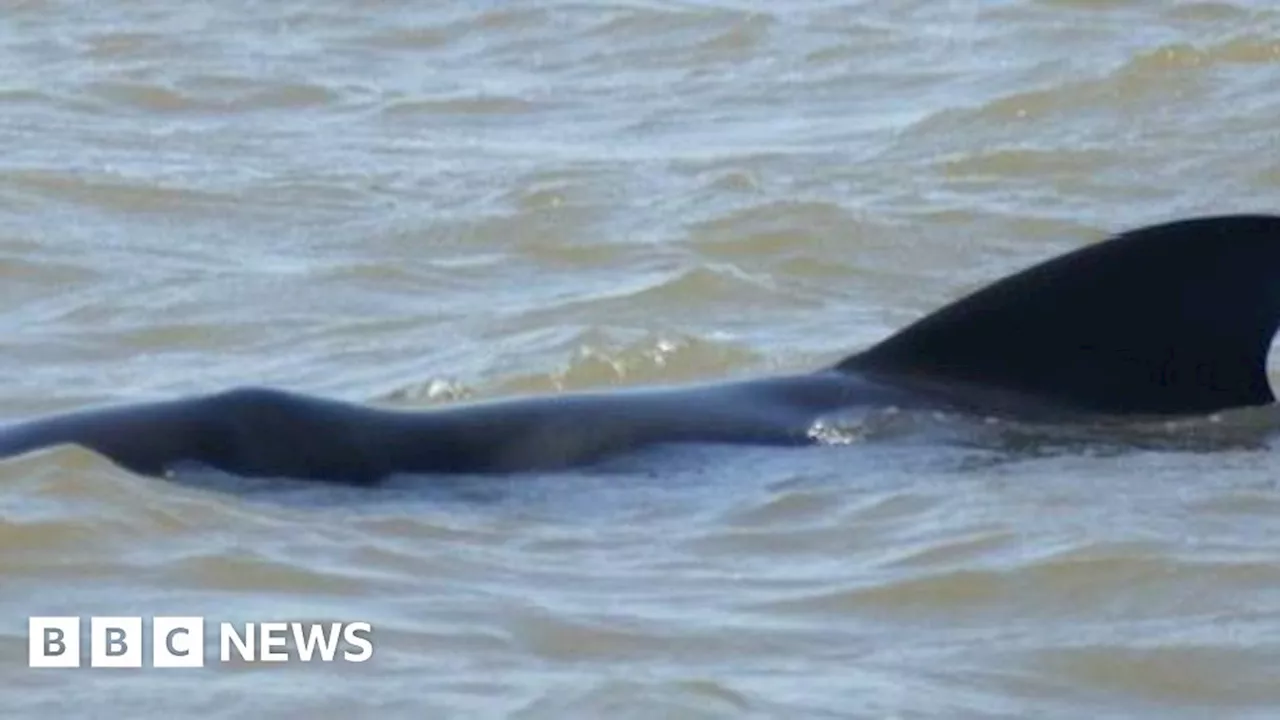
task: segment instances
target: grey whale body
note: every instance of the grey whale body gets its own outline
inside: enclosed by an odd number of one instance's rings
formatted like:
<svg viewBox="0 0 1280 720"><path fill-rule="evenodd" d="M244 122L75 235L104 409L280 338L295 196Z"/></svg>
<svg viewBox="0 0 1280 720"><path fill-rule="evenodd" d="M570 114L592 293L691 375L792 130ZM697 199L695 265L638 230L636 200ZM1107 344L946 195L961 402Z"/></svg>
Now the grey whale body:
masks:
<svg viewBox="0 0 1280 720"><path fill-rule="evenodd" d="M369 485L392 474L499 473L566 469L646 446L685 442L790 446L809 444L808 432L815 419L850 402L911 400L910 395L838 372L830 372L697 386L596 393L579 393L462 405L423 412L396 411L314 397L270 388L245 387L203 396L88 410L34 420L8 429L0 440L5 455L60 443L73 443L91 448L133 472L157 477L179 463L196 463L241 476L277 476Z"/></svg>
<svg viewBox="0 0 1280 720"><path fill-rule="evenodd" d="M267 388L241 388L193 397L82 410L32 419L0 428L0 458L67 443L86 447L133 472L156 477L190 462L244 477L283 477L368 486L392 475L542 471L576 467L641 448L677 443L801 446L813 443L811 428L826 415L860 407L937 408L1058 423L1087 418L1188 416L1275 402L1266 374L1267 354L1280 322L1280 216L1226 215L1193 218L1135 229L1051 259L1000 280L921 319L870 348L816 372L678 387L579 393L458 405L417 412L383 409Z"/></svg>

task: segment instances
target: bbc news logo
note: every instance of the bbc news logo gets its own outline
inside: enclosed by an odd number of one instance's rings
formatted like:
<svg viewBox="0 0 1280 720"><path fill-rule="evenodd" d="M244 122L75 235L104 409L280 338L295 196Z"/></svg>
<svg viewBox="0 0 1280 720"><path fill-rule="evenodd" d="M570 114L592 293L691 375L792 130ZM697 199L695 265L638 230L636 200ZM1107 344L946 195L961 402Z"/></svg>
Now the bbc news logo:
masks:
<svg viewBox="0 0 1280 720"><path fill-rule="evenodd" d="M359 663L369 660L373 653L371 624L366 622L336 623L264 622L236 624L223 622L218 624L219 642L218 660L223 663L239 661L249 663L336 661ZM157 617L150 621L150 666L158 668L181 668L204 667L206 658L204 617ZM94 667L143 668L145 640L142 617L95 617L89 619L89 666ZM74 616L29 618L29 667L58 668L80 668L82 655L81 618Z"/></svg>

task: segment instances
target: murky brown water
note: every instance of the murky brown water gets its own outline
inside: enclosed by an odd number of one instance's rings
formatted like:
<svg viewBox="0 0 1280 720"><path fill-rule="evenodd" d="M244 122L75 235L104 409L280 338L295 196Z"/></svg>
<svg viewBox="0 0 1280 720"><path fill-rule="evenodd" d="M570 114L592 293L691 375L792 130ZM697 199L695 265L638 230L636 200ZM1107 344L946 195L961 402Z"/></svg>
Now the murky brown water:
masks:
<svg viewBox="0 0 1280 720"><path fill-rule="evenodd" d="M1054 1L489 3L176 3L31 0L0 7L0 407L11 418L50 409L197 392L250 382L406 407L471 397L802 369L838 358L987 280L1126 226L1204 212L1275 211L1280 191L1280 12L1269 2ZM0 677L6 714L114 717L848 717L889 718L1275 717L1280 703L1280 461L1271 417L1168 429L1158 442L994 434L987 442L933 443L909 431L816 451L708 451L652 465L437 490L335 495L234 493L133 477L73 448L0 464ZM27 670L27 615L204 615L214 621L360 619L375 624L375 658L364 664L211 665L202 670Z"/></svg>

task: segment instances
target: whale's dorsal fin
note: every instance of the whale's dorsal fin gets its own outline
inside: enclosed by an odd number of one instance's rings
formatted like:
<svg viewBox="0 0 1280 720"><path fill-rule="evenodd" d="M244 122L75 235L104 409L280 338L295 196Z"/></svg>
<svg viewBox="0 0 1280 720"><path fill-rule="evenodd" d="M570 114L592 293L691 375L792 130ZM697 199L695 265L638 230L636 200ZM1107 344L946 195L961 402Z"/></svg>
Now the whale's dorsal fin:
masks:
<svg viewBox="0 0 1280 720"><path fill-rule="evenodd" d="M1235 215L1194 218L1131 230L1058 257L994 283L919 320L866 351L843 360L836 368L931 384L952 383L1029 397L1066 409L1109 414L1195 414L1275 402L1266 374L1267 355L1280 322L1280 216Z"/></svg>

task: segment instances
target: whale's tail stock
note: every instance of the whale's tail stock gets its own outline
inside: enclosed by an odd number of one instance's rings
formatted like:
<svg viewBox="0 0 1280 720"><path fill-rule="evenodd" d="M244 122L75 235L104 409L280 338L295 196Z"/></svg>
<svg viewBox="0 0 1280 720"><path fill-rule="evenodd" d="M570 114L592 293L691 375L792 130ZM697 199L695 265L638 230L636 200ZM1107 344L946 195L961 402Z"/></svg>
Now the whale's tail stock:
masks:
<svg viewBox="0 0 1280 720"><path fill-rule="evenodd" d="M1134 229L1055 258L998 281L927 316L867 350L842 360L836 368L926 387L968 387L977 395L1006 393L1074 411L1115 415L1202 414L1232 408L1274 403L1267 375L1267 355L1280 322L1280 217L1263 215L1222 215L1187 219Z"/></svg>

